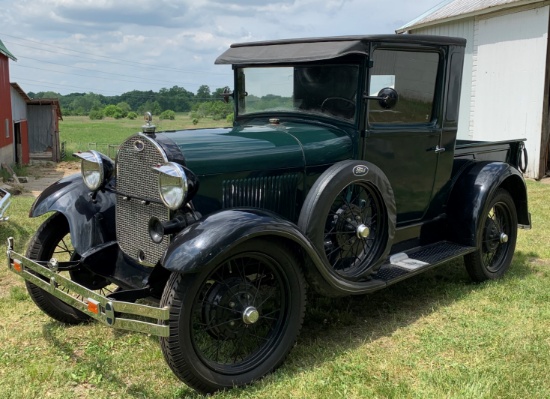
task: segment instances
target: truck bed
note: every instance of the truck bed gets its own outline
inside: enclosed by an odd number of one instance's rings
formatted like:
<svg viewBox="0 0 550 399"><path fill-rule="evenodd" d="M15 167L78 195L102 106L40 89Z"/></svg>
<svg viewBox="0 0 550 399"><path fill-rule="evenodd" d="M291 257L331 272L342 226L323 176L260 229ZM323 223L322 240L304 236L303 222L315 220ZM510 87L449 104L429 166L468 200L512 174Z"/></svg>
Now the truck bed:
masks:
<svg viewBox="0 0 550 399"><path fill-rule="evenodd" d="M512 140L493 142L461 140L457 140L455 148L455 159L472 159L486 161L497 161L509 163L517 168L519 168L523 148L525 139L515 139L517 140ZM527 164L524 159L521 164Z"/></svg>

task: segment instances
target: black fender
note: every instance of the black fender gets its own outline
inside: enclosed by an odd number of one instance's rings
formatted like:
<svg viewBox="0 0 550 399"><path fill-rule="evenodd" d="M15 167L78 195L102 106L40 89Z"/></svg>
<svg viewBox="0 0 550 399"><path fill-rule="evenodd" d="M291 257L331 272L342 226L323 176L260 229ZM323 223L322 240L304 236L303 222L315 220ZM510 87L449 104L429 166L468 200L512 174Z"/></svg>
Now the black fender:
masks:
<svg viewBox="0 0 550 399"><path fill-rule="evenodd" d="M326 220L335 197L342 190L352 184L359 183L369 183L377 193L381 200L386 219L385 238L373 262L369 265L367 270L363 270L354 276L349 276L350 279L360 280L377 270L386 259L391 249L395 234L397 212L393 189L385 173L375 165L369 162L361 160L346 160L334 164L325 171L315 182L309 191L302 208L298 222L298 226L314 244L319 252L323 254L325 237L324 231ZM326 259L324 253L322 259Z"/></svg>
<svg viewBox="0 0 550 399"><path fill-rule="evenodd" d="M527 190L523 176L515 167L506 163L486 161L488 162L474 162L461 170L461 174L455 177L455 183L452 187L448 203L447 214L449 218L449 229L452 239L461 244L471 246L477 246L476 235L485 209L487 203L499 187L508 191L513 198L516 208L520 227L527 228L531 227L530 217L527 200Z"/></svg>
<svg viewBox="0 0 550 399"><path fill-rule="evenodd" d="M58 181L47 188L37 197L29 212L29 217L36 217L54 211L62 213L67 219L69 224L72 244L77 252L81 254L93 247L116 239L115 220L115 194L108 191L98 191L94 199L92 193L84 183L80 174L74 174Z"/></svg>
<svg viewBox="0 0 550 399"><path fill-rule="evenodd" d="M310 241L295 224L274 213L258 209L230 209L211 214L194 224L186 228L175 237L160 261L161 265L166 269L172 272L184 273L196 273L205 269L213 267L222 260L227 253L240 244L248 240L258 237L270 238L289 243L292 249L303 252L305 266L312 268L311 272L317 273L330 288L335 295L343 295L361 293L380 288L386 284L374 281L362 282L352 282L341 279L325 264Z"/></svg>

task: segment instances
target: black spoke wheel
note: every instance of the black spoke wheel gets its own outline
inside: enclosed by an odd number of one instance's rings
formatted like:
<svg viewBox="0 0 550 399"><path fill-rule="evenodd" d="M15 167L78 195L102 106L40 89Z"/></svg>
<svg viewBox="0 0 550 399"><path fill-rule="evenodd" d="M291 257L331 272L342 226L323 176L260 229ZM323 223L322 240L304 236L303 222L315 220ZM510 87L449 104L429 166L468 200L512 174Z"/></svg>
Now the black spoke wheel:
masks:
<svg viewBox="0 0 550 399"><path fill-rule="evenodd" d="M509 269L515 249L517 237L517 214L515 205L513 200L509 193L503 189L499 189L490 200L479 223L477 235L477 250L474 252L465 256L465 266L471 278L475 281L482 281L499 278Z"/></svg>
<svg viewBox="0 0 550 399"><path fill-rule="evenodd" d="M363 274L374 261L378 259L381 247L384 243L385 219L383 204L375 188L367 183L354 183L344 188L334 199L325 221L323 244L325 255L333 270L344 277L352 277Z"/></svg>
<svg viewBox="0 0 550 399"><path fill-rule="evenodd" d="M202 392L211 392L230 387L249 383L272 371L281 364L294 344L302 323L305 307L305 283L296 258L285 248L265 240L253 240L237 247L225 259L209 270L195 275L182 275L173 273L164 292L161 305L171 307L170 328L170 338L161 338L161 345L165 359L176 375L190 386Z"/></svg>
<svg viewBox="0 0 550 399"><path fill-rule="evenodd" d="M389 252L395 228L395 204L392 191L387 179L381 170L374 165L363 161L344 161L331 167L317 179L307 196L299 218L298 225L310 239L333 273L340 278L352 281L362 281L378 269Z"/></svg>
<svg viewBox="0 0 550 399"><path fill-rule="evenodd" d="M33 237L27 250L26 256L30 259L37 261L48 261L54 258L60 262L77 261L79 256L72 246L68 222L62 214L56 212L44 222ZM90 320L89 316L68 305L30 282L26 282L27 289L31 298L40 309L54 319L67 324L77 324ZM106 295L113 292L116 288L103 278L94 274L88 270L82 268L69 271L60 271L59 274L101 294ZM83 299L77 294L72 292L66 287L59 284L58 288L79 299Z"/></svg>

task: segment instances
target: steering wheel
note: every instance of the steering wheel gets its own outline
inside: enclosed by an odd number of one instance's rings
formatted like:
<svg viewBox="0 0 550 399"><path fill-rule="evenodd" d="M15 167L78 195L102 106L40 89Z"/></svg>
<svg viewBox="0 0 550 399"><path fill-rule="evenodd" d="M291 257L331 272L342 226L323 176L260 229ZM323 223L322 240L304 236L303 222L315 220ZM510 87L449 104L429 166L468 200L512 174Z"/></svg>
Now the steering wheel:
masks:
<svg viewBox="0 0 550 399"><path fill-rule="evenodd" d="M353 117L355 110L355 102L347 98L341 97L326 97L321 104L321 112L327 111L334 115L344 117L348 119ZM335 104L328 105L333 102Z"/></svg>

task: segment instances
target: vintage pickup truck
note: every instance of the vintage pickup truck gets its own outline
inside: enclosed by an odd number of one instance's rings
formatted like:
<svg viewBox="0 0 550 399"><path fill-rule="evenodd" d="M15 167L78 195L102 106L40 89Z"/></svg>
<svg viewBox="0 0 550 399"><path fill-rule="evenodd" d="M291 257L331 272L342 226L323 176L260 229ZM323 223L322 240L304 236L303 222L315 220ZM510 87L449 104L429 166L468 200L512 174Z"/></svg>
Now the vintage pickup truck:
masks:
<svg viewBox="0 0 550 399"><path fill-rule="evenodd" d="M520 169L525 160L523 140L489 143L456 141L465 39L409 35L376 35L233 44L216 62L233 65L235 89L224 93L225 100L234 102L235 120L232 128L157 132L149 119L144 129L122 143L115 162L97 151L80 152L81 173L58 181L39 196L29 212L31 217L52 213L36 233L24 255L15 252L13 238L8 241L9 268L24 278L30 295L39 308L58 321L71 324L95 319L111 327L157 335L167 363L179 378L198 391L209 392L250 383L280 366L296 342L306 309L306 289L330 296L372 293L460 256L474 281L500 278L510 266L516 245L517 227L530 228L526 186Z"/></svg>

